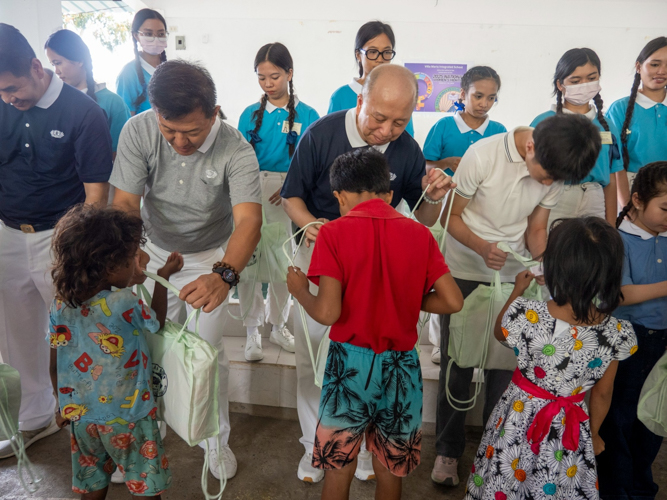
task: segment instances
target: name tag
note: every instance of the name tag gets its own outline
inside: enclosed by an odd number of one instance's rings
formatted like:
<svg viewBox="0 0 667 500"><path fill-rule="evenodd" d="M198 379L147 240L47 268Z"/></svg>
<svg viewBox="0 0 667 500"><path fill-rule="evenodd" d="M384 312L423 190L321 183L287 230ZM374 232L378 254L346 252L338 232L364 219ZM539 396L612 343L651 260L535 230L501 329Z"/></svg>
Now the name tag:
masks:
<svg viewBox="0 0 667 500"><path fill-rule="evenodd" d="M302 124L300 123L295 122L292 127L292 130L298 134L296 135L300 135L301 133ZM290 121L286 120L283 122L282 133L289 133L289 122Z"/></svg>
<svg viewBox="0 0 667 500"><path fill-rule="evenodd" d="M612 136L612 132L602 131L600 133L601 139L601 143L604 145L609 145L613 144Z"/></svg>

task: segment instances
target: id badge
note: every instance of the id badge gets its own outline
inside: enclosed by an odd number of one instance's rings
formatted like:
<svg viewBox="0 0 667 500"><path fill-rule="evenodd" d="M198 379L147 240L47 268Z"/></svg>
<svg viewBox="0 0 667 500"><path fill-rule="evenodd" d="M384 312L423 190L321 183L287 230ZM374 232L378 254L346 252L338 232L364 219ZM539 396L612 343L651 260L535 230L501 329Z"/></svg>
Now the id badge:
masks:
<svg viewBox="0 0 667 500"><path fill-rule="evenodd" d="M300 123L295 122L292 127L292 130L298 134L296 135L300 135L301 133L302 124ZM282 129L282 133L289 133L289 123L286 119L283 123Z"/></svg>
<svg viewBox="0 0 667 500"><path fill-rule="evenodd" d="M603 145L611 145L613 144L612 133L610 132L605 131L601 131L600 133L602 146Z"/></svg>

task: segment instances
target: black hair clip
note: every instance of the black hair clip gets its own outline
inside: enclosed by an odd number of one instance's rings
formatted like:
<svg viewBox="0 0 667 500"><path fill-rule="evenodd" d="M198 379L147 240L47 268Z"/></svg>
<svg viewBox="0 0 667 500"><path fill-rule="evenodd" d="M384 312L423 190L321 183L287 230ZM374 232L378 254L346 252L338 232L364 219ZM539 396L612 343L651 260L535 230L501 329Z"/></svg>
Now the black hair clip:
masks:
<svg viewBox="0 0 667 500"><path fill-rule="evenodd" d="M462 102L458 101L454 101L454 105L458 112L459 111L463 111L465 110L465 106Z"/></svg>
<svg viewBox="0 0 667 500"><path fill-rule="evenodd" d="M250 136L251 140L254 144L261 142L262 140L258 134L256 132L252 131L248 131L248 135Z"/></svg>

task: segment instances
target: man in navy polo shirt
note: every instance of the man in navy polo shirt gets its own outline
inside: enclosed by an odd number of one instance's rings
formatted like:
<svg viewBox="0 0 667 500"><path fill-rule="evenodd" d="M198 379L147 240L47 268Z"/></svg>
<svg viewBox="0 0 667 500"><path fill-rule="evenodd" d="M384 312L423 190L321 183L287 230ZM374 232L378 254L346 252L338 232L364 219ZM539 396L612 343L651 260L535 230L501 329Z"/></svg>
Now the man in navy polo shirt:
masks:
<svg viewBox="0 0 667 500"><path fill-rule="evenodd" d="M417 102L418 90L414 75L404 67L393 65L382 65L372 71L366 81L355 108L330 114L311 125L301 138L294 155L281 192L283 207L292 221L300 227L317 220L327 222L340 217L339 206L332 192L329 179L329 169L339 155L358 148L373 147L385 155L390 167L390 183L393 194L391 205L395 208L403 198L412 210L415 206L425 188L430 185L424 200L415 213L416 219L428 226L433 225L439 216L443 199L452 182L436 169L425 173L425 159L418 144L405 130ZM298 477L304 481L317 482L323 478L323 471L313 468L311 464L321 389L314 385L314 376L300 315L295 309L294 319L297 380L297 409L303 434L300 440L306 451L299 464ZM311 226L306 232L306 241L295 258L295 266L308 270L312 251L320 226ZM363 449L359 455L356 476L364 481L374 475L370 453ZM308 329L315 353L327 328L308 317Z"/></svg>
<svg viewBox="0 0 667 500"><path fill-rule="evenodd" d="M50 273L50 248L53 229L59 217L72 206L82 202L107 205L108 181L112 167L111 139L104 112L92 99L61 81L53 72L44 69L27 41L15 27L0 23L0 130L0 353L2 360L18 370L21 377L22 400L19 416L19 427L26 447L59 429L54 420L55 401L49 373L49 350L45 339L49 325L49 311L54 295ZM9 440L0 443L0 459L14 455Z"/></svg>

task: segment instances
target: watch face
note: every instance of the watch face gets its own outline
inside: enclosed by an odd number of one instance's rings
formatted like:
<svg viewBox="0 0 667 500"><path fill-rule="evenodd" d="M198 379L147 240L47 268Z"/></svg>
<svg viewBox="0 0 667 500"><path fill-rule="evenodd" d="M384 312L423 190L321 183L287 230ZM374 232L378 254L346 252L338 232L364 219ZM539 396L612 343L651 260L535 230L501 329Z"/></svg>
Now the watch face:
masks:
<svg viewBox="0 0 667 500"><path fill-rule="evenodd" d="M224 280L225 281L230 283L234 281L235 279L235 272L229 269L225 269L223 272L222 276Z"/></svg>

